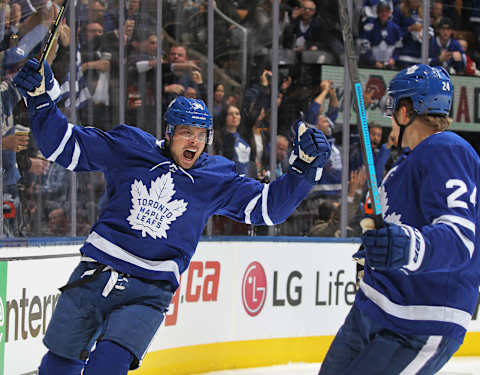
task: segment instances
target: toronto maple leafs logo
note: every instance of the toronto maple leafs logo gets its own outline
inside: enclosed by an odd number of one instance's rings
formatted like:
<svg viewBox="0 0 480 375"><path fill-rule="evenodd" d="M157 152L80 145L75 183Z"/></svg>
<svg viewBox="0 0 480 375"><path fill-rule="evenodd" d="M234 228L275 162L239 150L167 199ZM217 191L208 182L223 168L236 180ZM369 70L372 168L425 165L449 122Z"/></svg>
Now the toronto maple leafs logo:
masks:
<svg viewBox="0 0 480 375"><path fill-rule="evenodd" d="M389 171L384 177L382 186L379 187L379 192L381 205L383 210L384 221L388 223L398 224L396 225L402 224L402 215L394 212L388 212L392 210L391 209L389 203L388 195L384 187L385 184L390 177L394 175L399 166L396 166Z"/></svg>
<svg viewBox="0 0 480 375"><path fill-rule="evenodd" d="M132 207L130 210L130 215L127 219L133 229L142 231L142 236L145 237L147 233L153 238L167 238L167 232L170 227L170 224L185 212L188 203L183 200L171 200L175 193L173 180L170 171L155 180L151 184L150 190L140 181L135 180L131 187L131 197Z"/></svg>
<svg viewBox="0 0 480 375"><path fill-rule="evenodd" d="M238 161L241 163L245 163L249 162L250 158L250 151L251 151L249 146L244 144L240 142L237 142L239 143L235 146L235 150L238 156Z"/></svg>
<svg viewBox="0 0 480 375"><path fill-rule="evenodd" d="M196 111L199 110L204 110L204 108L201 102L192 102L191 107L192 105L192 109Z"/></svg>

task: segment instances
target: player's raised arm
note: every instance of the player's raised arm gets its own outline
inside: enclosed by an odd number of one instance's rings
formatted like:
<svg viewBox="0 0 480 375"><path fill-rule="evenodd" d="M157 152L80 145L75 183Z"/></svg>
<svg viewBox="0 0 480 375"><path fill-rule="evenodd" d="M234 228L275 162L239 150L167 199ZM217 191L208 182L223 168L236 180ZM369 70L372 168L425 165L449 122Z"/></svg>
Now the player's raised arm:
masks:
<svg viewBox="0 0 480 375"><path fill-rule="evenodd" d="M232 183L224 192L222 199L223 203L217 213L248 224L261 225L273 225L285 221L308 194L313 186L318 183L321 177L323 167L330 157L331 149L326 137L320 130L308 127L304 122L300 121L295 125L296 131L292 153L289 160L290 166L288 171L273 182L268 184L263 184L253 179L237 178Z"/></svg>
<svg viewBox="0 0 480 375"><path fill-rule="evenodd" d="M47 61L45 59L41 67L35 58L27 61L14 78L13 82L25 99L31 122L32 131L39 148L48 160L59 164L72 171L104 170L118 159L111 156L116 154L121 155L122 143L115 143L115 138L123 138L121 133L129 131L126 127L119 127L110 133L106 133L96 128L79 126L69 123L66 118L57 107L55 102L60 92L57 82ZM131 142L135 143L135 138L132 134Z"/></svg>

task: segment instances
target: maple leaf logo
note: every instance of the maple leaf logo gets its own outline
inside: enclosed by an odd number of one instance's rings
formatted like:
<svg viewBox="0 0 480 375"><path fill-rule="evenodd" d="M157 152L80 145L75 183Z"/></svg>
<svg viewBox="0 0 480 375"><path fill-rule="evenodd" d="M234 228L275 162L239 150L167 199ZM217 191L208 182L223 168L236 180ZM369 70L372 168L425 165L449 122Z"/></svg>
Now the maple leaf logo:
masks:
<svg viewBox="0 0 480 375"><path fill-rule="evenodd" d="M130 215L127 219L133 229L142 231L142 238L148 234L153 238L167 238L167 232L170 228L170 224L185 212L188 203L183 200L171 200L175 193L173 180L171 176L171 171L161 176L151 183L150 191L141 181L135 180L131 187L131 197L132 206L130 210Z"/></svg>
<svg viewBox="0 0 480 375"><path fill-rule="evenodd" d="M235 146L235 150L238 156L238 161L241 163L245 163L249 162L250 158L250 147L242 143L243 142L238 142L237 146Z"/></svg>
<svg viewBox="0 0 480 375"><path fill-rule="evenodd" d="M390 209L388 196L383 186L389 177L393 175L398 167L398 165L389 171L384 177L382 186L379 187L379 192L382 209L385 222L389 223L398 224L396 225L402 224L401 219L401 214L393 212L386 214Z"/></svg>

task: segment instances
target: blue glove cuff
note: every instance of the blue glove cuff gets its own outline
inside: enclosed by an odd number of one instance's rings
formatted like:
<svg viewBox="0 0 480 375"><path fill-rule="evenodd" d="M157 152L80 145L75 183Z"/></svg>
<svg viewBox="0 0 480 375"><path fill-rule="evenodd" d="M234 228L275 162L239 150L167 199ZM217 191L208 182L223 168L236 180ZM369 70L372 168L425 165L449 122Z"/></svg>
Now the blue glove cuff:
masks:
<svg viewBox="0 0 480 375"><path fill-rule="evenodd" d="M289 168L292 172L303 176L310 184L315 185L319 183L322 175L323 168L319 168L311 165L311 164L305 162L298 157L296 157L294 161L289 164L291 164Z"/></svg>
<svg viewBox="0 0 480 375"><path fill-rule="evenodd" d="M48 93L46 93L33 97L29 97L25 98L27 106L28 111L31 116L35 114L36 112L40 110L44 110L51 107L53 102L53 100L52 99Z"/></svg>

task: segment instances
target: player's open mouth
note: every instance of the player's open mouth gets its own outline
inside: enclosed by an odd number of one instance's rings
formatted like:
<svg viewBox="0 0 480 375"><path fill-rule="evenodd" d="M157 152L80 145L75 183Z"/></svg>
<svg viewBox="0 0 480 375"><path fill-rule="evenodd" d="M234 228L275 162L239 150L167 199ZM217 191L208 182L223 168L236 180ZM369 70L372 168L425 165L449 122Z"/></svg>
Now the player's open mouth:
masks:
<svg viewBox="0 0 480 375"><path fill-rule="evenodd" d="M193 160L194 157L196 152L194 151L189 150L185 150L183 154L184 158L190 161Z"/></svg>

